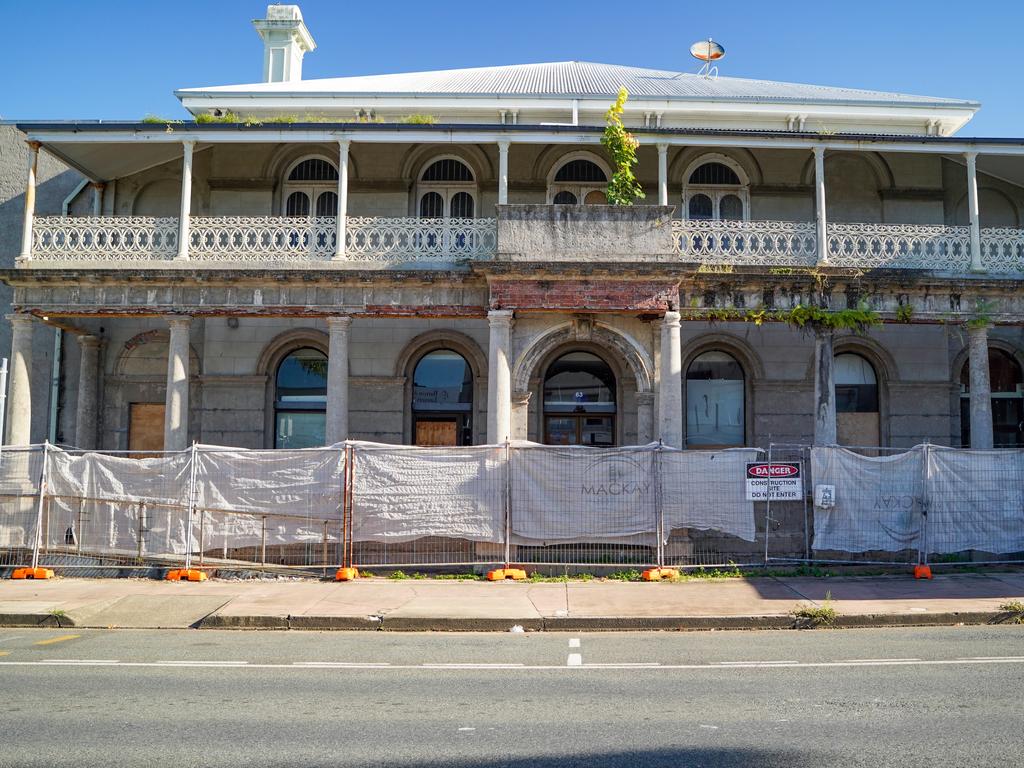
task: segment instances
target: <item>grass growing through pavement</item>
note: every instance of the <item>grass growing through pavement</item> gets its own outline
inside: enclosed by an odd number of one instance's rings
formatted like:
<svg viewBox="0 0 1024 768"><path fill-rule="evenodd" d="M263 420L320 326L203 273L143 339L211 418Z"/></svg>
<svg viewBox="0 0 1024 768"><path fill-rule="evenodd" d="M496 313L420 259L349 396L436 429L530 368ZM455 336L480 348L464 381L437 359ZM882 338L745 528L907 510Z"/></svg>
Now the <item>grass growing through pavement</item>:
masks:
<svg viewBox="0 0 1024 768"><path fill-rule="evenodd" d="M827 591L822 605L818 606L803 604L796 606L790 613L796 620L796 628L811 629L819 627L830 627L835 625L838 615L831 603L831 592Z"/></svg>
<svg viewBox="0 0 1024 768"><path fill-rule="evenodd" d="M1013 624L1024 624L1024 602L1017 600L1011 600L999 606L999 610L1009 614L1008 621Z"/></svg>

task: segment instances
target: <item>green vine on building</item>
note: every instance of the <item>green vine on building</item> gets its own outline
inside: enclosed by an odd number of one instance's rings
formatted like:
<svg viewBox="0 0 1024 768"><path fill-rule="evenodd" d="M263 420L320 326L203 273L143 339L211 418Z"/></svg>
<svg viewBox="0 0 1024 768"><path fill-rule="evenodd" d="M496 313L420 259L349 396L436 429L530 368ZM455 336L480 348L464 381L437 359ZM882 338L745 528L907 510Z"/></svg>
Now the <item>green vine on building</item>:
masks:
<svg viewBox="0 0 1024 768"><path fill-rule="evenodd" d="M611 156L614 168L612 177L608 185L606 194L608 202L613 205L633 205L634 201L645 197L642 187L636 178L633 169L637 162L637 149L640 143L625 127L622 121L624 106L628 98L628 91L622 86L615 102L606 113L606 126L601 142Z"/></svg>

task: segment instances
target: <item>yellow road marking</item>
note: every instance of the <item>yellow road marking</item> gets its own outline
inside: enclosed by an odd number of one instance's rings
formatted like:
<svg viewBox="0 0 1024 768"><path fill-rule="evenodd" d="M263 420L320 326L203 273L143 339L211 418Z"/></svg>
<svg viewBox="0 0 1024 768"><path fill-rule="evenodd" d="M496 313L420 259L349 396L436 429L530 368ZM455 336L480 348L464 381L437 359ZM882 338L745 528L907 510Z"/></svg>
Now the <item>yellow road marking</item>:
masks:
<svg viewBox="0 0 1024 768"><path fill-rule="evenodd" d="M0 656L4 656L9 655L9 652L5 651L0 651Z"/></svg>
<svg viewBox="0 0 1024 768"><path fill-rule="evenodd" d="M80 637L80 635L66 635L52 638L35 642L34 645L48 645L57 643L73 639Z"/></svg>

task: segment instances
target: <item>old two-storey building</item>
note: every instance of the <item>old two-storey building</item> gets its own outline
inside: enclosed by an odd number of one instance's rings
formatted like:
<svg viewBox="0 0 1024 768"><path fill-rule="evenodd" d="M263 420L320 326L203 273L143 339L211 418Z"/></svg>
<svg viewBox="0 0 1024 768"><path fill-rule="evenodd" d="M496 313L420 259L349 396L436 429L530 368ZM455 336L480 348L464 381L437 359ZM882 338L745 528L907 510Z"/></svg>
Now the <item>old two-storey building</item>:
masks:
<svg viewBox="0 0 1024 768"><path fill-rule="evenodd" d="M3 279L14 289L7 443L41 440L46 420L30 414L60 402L58 440L87 449L182 449L193 441L256 448L324 445L348 437L407 444L459 445L519 439L558 444L623 445L658 440L687 449L787 441L903 446L925 440L978 447L1022 445L1024 332L1024 141L957 137L979 105L970 101L720 77L576 61L302 81L301 61L316 45L296 7L272 5L255 25L265 47L263 83L183 89L176 94L193 119L182 121L19 123L29 149L21 245ZM632 207L605 205L612 168L601 143L605 113L622 86L630 92L623 121L640 142L636 172L647 194ZM62 216L35 211L36 162L49 154L86 180L67 195ZM864 308L884 321L863 334L831 329L826 321L795 328L794 308L814 306L836 318ZM32 336L45 326L59 329L63 340L56 377L34 372Z"/></svg>

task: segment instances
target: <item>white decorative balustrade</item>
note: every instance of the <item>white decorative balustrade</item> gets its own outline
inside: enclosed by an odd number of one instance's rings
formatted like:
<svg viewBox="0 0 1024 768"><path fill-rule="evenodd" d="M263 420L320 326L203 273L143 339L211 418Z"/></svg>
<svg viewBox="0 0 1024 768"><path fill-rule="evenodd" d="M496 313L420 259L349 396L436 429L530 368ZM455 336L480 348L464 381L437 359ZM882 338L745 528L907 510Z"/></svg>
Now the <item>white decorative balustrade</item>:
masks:
<svg viewBox="0 0 1024 768"><path fill-rule="evenodd" d="M843 266L859 268L884 268L957 272L970 271L970 229L964 226L918 225L851 223L829 223L827 227L829 264L833 266Z"/></svg>
<svg viewBox="0 0 1024 768"><path fill-rule="evenodd" d="M477 260L493 258L496 252L497 232L495 219L471 219L465 218L435 219L358 217L348 217L346 224L346 256L354 260L379 261L443 261L449 259L472 259Z"/></svg>
<svg viewBox="0 0 1024 768"><path fill-rule="evenodd" d="M816 228L814 222L685 220L673 222L673 233L683 260L709 264L772 266L813 266L817 260Z"/></svg>
<svg viewBox="0 0 1024 768"><path fill-rule="evenodd" d="M190 220L190 234L189 258L196 261L209 262L240 262L255 265L265 262L322 262L333 258L336 248L335 241L336 219L332 217L300 218L292 217L247 217L243 216L209 217L192 216Z"/></svg>
<svg viewBox="0 0 1024 768"><path fill-rule="evenodd" d="M177 254L179 221L177 217L48 217L35 217L33 224L33 259L43 261L93 260L114 262L171 259Z"/></svg>
<svg viewBox="0 0 1024 768"><path fill-rule="evenodd" d="M995 273L1024 273L1024 229L1008 228L982 228L981 233L982 266L987 271Z"/></svg>

